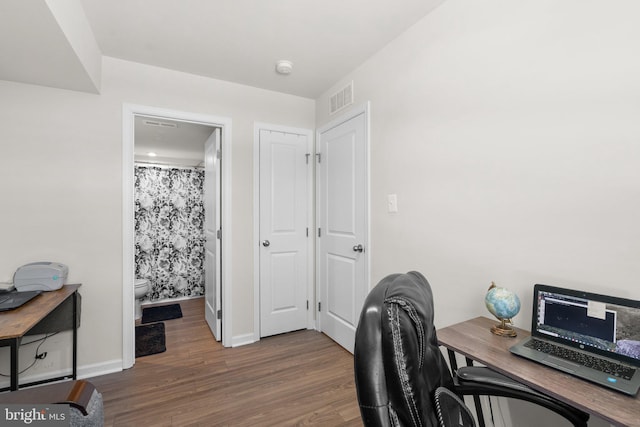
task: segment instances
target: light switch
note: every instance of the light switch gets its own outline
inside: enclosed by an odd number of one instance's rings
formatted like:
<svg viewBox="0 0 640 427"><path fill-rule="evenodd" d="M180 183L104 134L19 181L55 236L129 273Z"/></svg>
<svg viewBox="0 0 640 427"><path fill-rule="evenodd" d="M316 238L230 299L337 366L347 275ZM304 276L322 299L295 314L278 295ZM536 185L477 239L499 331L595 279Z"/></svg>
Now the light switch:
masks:
<svg viewBox="0 0 640 427"><path fill-rule="evenodd" d="M398 213L397 196L396 194L390 194L388 195L387 196L387 202L388 212L391 213Z"/></svg>

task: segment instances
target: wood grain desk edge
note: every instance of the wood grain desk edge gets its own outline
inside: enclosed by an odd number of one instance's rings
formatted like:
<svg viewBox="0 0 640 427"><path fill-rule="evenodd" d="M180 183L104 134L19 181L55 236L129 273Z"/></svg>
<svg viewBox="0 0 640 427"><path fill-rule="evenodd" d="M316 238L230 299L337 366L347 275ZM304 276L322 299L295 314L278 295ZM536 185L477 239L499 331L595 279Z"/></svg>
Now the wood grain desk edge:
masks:
<svg viewBox="0 0 640 427"><path fill-rule="evenodd" d="M497 321L481 316L476 318L437 330L439 344L477 362L559 400L567 403L615 425L624 426L640 426L640 396L631 397L602 387L562 372L519 357L508 352L510 347L531 334L527 331L516 327L519 336L515 338L502 337L492 334L488 328ZM544 373L544 378L551 387L547 388L541 382L540 372ZM576 389L580 391L580 401L566 395L577 395ZM615 404L615 414L608 411Z"/></svg>
<svg viewBox="0 0 640 427"><path fill-rule="evenodd" d="M55 291L45 291L24 305L13 310L2 312L0 314L0 340L13 339L23 336L56 308L71 295L78 290L81 284L68 284Z"/></svg>

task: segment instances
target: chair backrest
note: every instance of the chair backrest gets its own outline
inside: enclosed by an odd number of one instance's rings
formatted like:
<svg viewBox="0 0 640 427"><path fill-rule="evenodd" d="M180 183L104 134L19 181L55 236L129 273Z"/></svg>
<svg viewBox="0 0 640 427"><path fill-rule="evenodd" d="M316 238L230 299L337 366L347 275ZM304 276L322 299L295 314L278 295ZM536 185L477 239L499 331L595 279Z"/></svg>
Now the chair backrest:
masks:
<svg viewBox="0 0 640 427"><path fill-rule="evenodd" d="M387 276L370 292L365 301L357 327L354 354L355 379L362 420L366 426L438 426L434 397L435 390L441 386L451 388L453 383L450 371L438 346L435 328L433 322L433 301L431 288L425 277L417 272Z"/></svg>
<svg viewBox="0 0 640 427"><path fill-rule="evenodd" d="M474 417L469 409L461 398L449 389L444 387L440 387L435 390L434 398L438 420L440 427L475 427L476 425Z"/></svg>

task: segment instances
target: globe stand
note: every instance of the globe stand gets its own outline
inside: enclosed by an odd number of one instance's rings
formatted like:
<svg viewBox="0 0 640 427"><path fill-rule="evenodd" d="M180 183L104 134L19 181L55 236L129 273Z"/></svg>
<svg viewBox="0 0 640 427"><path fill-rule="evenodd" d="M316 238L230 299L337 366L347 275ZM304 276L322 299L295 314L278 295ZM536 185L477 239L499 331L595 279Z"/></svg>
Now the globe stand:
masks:
<svg viewBox="0 0 640 427"><path fill-rule="evenodd" d="M517 337L517 332L511 326L507 325L507 322L511 323L511 319L500 319L501 323L491 327L491 332L495 334L500 336L513 337Z"/></svg>

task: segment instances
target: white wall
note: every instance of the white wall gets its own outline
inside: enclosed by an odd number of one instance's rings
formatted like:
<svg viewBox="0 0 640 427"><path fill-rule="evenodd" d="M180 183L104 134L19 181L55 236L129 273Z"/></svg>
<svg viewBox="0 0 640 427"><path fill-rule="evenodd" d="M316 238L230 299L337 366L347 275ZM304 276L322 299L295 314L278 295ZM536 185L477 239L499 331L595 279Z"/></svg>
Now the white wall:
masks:
<svg viewBox="0 0 640 427"><path fill-rule="evenodd" d="M350 79L354 81L356 103L371 100L372 248L373 285L386 274L411 269L422 270L436 290L438 323L443 326L486 311L482 299L491 281L517 291L526 306L515 320L519 326L528 327L532 285L539 282L575 287L639 299L640 207L640 103L640 55L640 27L634 24L640 5L632 1L557 1L519 2L449 0L317 99L316 127L329 121L327 96ZM398 194L399 214L386 213L386 194Z"/></svg>
<svg viewBox="0 0 640 427"><path fill-rule="evenodd" d="M344 78L316 101L316 127L328 122L328 95L353 79L356 104L371 100L371 246L372 286L387 274L415 269L424 273L434 289L438 328L479 315L488 315L482 299L491 281L517 291L525 307L514 320L517 326L529 328L533 283L545 283L640 299L640 166L640 29L636 18L640 13L640 3L631 0L615 1L548 0L523 2L449 0ZM386 194L398 194L398 214L386 212Z"/></svg>
<svg viewBox="0 0 640 427"><path fill-rule="evenodd" d="M70 268L70 282L83 284L80 291L83 296L82 325L79 331L79 369L90 370L119 364L122 354L122 105L126 103L232 118L232 124L233 268L233 336L253 333L253 275L248 265L252 265L253 123L259 121L305 128L313 128L315 106L312 100L104 57L102 75L102 91L99 95L0 81L0 254L0 281L10 280L17 267L30 261L51 260L66 263ZM0 358L0 372L8 371L8 354Z"/></svg>

